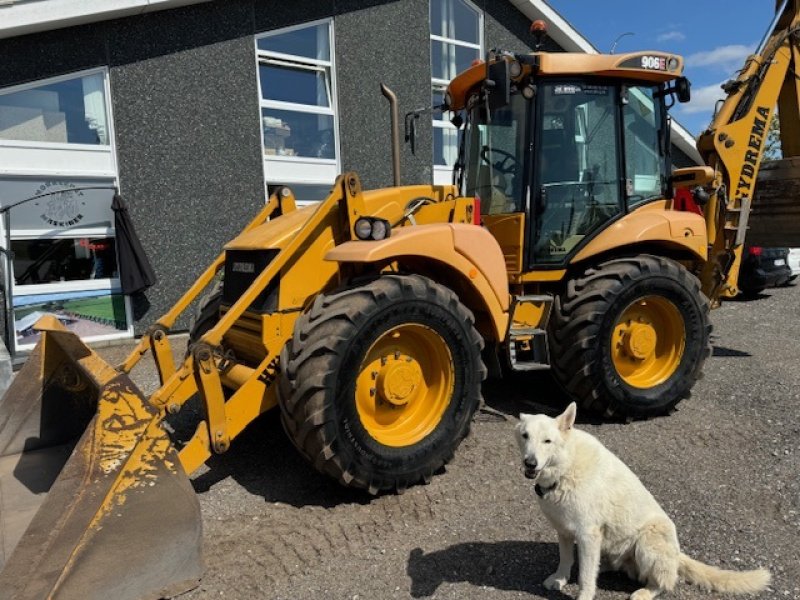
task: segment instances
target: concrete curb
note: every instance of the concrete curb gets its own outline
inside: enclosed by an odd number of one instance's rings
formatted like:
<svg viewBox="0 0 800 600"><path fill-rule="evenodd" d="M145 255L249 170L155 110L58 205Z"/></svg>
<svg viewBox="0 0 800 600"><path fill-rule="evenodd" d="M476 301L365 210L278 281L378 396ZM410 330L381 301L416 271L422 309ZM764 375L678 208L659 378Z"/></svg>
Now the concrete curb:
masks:
<svg viewBox="0 0 800 600"><path fill-rule="evenodd" d="M10 385L13 375L13 367L10 355L5 346L4 342L0 339L0 398L1 398Z"/></svg>

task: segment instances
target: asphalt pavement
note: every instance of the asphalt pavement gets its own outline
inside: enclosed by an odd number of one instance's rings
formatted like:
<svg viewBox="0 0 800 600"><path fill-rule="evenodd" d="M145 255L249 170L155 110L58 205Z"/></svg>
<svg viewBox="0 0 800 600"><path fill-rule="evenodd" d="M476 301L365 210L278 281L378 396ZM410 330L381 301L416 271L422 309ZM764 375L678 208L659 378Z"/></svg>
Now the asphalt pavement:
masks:
<svg viewBox="0 0 800 600"><path fill-rule="evenodd" d="M471 432L448 467L428 485L411 488L403 494L372 497L346 489L316 473L299 455L284 435L277 414L265 414L234 441L228 453L215 457L192 479L202 506L206 573L201 585L186 598L366 599L409 598L443 599L572 598L578 593L574 578L564 593L545 591L541 581L555 569L558 553L555 534L536 507L532 485L522 475L512 431L519 412L557 414L567 404L546 373L485 383L486 408L477 415ZM579 426L595 435L634 470L675 522L684 553L723 568L744 569L765 566L773 572L773 586L761 598L800 599L800 287L769 290L756 300L727 302L712 314L714 351L693 394L672 416L627 424L598 422L579 416ZM639 586L619 574L603 574L599 581L598 599L624 599ZM722 598L682 583L670 598ZM137 368L133 378L149 392L157 385L152 368ZM116 363L125 348L104 348L99 351Z"/></svg>

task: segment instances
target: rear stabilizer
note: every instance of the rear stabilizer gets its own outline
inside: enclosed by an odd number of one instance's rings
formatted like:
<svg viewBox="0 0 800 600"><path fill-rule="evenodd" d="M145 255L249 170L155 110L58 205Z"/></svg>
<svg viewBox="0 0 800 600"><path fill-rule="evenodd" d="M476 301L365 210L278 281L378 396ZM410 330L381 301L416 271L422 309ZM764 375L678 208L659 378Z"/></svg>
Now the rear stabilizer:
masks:
<svg viewBox="0 0 800 600"><path fill-rule="evenodd" d="M169 596L195 587L202 573L201 549L202 529L198 500L162 425L160 412L151 406L129 378L111 367L52 317L45 317L36 324L43 337L0 402L0 599L81 598L141 599Z"/></svg>

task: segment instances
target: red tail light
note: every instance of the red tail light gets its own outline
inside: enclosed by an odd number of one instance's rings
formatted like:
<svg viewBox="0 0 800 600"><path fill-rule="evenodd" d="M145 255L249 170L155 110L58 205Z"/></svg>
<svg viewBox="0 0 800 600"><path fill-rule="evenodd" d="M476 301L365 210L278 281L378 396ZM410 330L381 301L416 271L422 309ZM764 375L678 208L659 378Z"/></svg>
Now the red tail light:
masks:
<svg viewBox="0 0 800 600"><path fill-rule="evenodd" d="M749 249L749 254L757 257L762 255L763 249L762 247L756 246L751 246Z"/></svg>
<svg viewBox="0 0 800 600"><path fill-rule="evenodd" d="M477 225L481 225L481 199L477 194L474 198L473 211L473 224Z"/></svg>

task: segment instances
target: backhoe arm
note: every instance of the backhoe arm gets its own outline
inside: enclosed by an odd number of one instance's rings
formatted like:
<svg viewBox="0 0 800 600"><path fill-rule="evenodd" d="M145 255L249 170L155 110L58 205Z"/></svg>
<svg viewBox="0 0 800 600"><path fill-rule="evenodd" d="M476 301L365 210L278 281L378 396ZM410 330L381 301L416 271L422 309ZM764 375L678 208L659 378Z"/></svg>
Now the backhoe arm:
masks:
<svg viewBox="0 0 800 600"><path fill-rule="evenodd" d="M710 126L698 139L698 148L704 160L715 172L714 187L704 211L711 250L701 276L704 292L714 303L721 297L732 297L736 295L741 256L753 194L764 151L767 134L777 105L781 116L781 139L785 156L800 155L800 81L795 73L800 62L798 35L800 28L800 0L779 0L775 17L767 33L754 54L748 57L737 78L722 85L727 97L716 112Z"/></svg>

